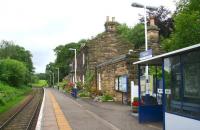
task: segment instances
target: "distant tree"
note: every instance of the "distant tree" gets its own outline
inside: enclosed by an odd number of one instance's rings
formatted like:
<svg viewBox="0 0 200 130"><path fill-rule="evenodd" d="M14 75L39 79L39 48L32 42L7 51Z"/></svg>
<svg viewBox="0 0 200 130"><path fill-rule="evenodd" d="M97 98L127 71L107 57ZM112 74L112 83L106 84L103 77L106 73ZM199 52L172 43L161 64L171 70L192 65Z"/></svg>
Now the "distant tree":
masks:
<svg viewBox="0 0 200 130"><path fill-rule="evenodd" d="M168 51L175 50L179 48L182 48L191 45L195 44L200 43L200 4L199 0L181 0L178 5L178 10L174 17L175 24L175 28L174 32L170 35L170 38L166 39L162 42L163 47Z"/></svg>
<svg viewBox="0 0 200 130"><path fill-rule="evenodd" d="M164 6L160 6L156 11L147 11L147 19L149 19L149 16L154 16L155 18L155 23L158 27L160 29L159 34L160 36L165 37L163 38L169 37L169 36L172 32L174 29L174 23L173 19L171 15L172 14L170 10L166 9ZM143 15L140 15L140 19L139 19L141 23L144 23L144 19Z"/></svg>
<svg viewBox="0 0 200 130"><path fill-rule="evenodd" d="M69 48L73 48L77 49L77 55L80 49L81 43L83 43L83 39L81 42L75 43L69 43L63 46L64 45L59 46L54 49L54 51L56 55L55 66L58 67L59 67L60 73L60 79L64 78L65 76L69 74L70 68L70 64L72 61L74 57L74 51L69 50Z"/></svg>
<svg viewBox="0 0 200 130"><path fill-rule="evenodd" d="M131 36L132 36L131 40L134 44L135 48L138 48L144 45L145 41L145 40L144 25L142 24L138 24L135 26L134 27L131 31Z"/></svg>
<svg viewBox="0 0 200 130"><path fill-rule="evenodd" d="M21 85L23 85L27 83L27 78L28 70L25 64L22 62L16 60L10 59L2 59L4 60L0 60L0 81L2 81L10 85L18 87Z"/></svg>
<svg viewBox="0 0 200 130"><path fill-rule="evenodd" d="M46 74L44 73L38 73L36 74L35 74L38 78L40 80L46 80Z"/></svg>
<svg viewBox="0 0 200 130"><path fill-rule="evenodd" d="M145 36L144 31L144 25L142 24L138 24L133 27L134 28L129 27L125 24L121 24L123 25L118 25L117 30L117 32L121 37L122 38L128 41L133 44L134 44L135 48L139 48L140 46L144 45L145 41L144 36Z"/></svg>
<svg viewBox="0 0 200 130"><path fill-rule="evenodd" d="M13 41L8 41L2 40L0 43L0 59L4 59L8 58L17 60L23 62L24 62L27 67L29 71L29 72L33 72L34 70L33 64L32 61L32 54L29 52L31 51L25 50L26 49L20 46L16 45L15 45Z"/></svg>

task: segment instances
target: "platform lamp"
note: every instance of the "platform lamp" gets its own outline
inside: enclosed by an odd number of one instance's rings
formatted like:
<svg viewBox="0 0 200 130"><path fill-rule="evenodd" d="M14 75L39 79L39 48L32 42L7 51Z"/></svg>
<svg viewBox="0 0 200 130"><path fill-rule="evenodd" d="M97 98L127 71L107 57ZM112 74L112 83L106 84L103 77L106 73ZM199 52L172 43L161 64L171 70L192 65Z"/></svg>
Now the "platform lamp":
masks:
<svg viewBox="0 0 200 130"><path fill-rule="evenodd" d="M146 6L146 4L142 5L143 4L135 3L135 2L130 5L133 7L140 8L144 8L144 19L145 33L145 50L147 51L148 50L148 46L147 33L147 20L146 13L146 9L153 11L157 10L158 8L150 6ZM146 78L146 83L149 83L148 78L148 66L147 64L145 68Z"/></svg>
<svg viewBox="0 0 200 130"><path fill-rule="evenodd" d="M59 89L59 67L56 68L57 70L58 82L57 80L58 84L58 91Z"/></svg>
<svg viewBox="0 0 200 130"><path fill-rule="evenodd" d="M75 71L75 84L74 88L76 89L77 88L76 84L77 80L76 70L77 72L77 62L76 53L76 49L72 48L69 48L69 50L74 51L75 55L75 63L74 67Z"/></svg>

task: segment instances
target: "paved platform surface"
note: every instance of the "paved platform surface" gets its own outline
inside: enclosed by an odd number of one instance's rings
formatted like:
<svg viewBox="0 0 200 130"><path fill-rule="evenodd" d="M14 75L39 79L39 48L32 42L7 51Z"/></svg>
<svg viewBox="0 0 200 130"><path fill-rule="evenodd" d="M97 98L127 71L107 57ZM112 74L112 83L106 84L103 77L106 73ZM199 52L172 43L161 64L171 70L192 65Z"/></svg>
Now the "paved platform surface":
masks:
<svg viewBox="0 0 200 130"><path fill-rule="evenodd" d="M57 130L61 129L58 124L58 120L61 118L56 117L56 112L58 107L60 108L59 113L62 113L66 119L66 123L68 124L68 128L64 130L72 129L75 130L162 130L162 125L159 123L149 124L139 124L137 118L131 116L130 111L130 107L125 105L118 104L109 102L110 103L101 103L95 102L89 99L75 99L55 89L48 88L44 91L46 91L46 99L44 105L44 109L41 128L43 130ZM52 96L53 98L54 101L52 101ZM57 104L56 108L55 104ZM63 121L60 122L63 123Z"/></svg>
<svg viewBox="0 0 200 130"><path fill-rule="evenodd" d="M48 93L49 93L50 90L46 89L45 90L45 95L44 99L45 97L44 103L43 114L41 124L41 130L59 130L57 123L55 114L52 102L50 97Z"/></svg>

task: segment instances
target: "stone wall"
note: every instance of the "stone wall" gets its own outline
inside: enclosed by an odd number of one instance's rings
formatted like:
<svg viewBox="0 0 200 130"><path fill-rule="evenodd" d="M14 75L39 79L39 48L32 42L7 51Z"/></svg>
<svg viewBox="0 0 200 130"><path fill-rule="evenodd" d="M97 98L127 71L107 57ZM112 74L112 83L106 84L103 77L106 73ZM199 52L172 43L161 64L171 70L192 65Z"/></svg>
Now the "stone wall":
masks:
<svg viewBox="0 0 200 130"><path fill-rule="evenodd" d="M138 49L134 49L133 43L125 42L116 32L116 26L119 24L112 19L112 21L107 20L105 24L105 32L101 33L94 38L88 41L81 50L81 51L77 57L78 64L77 69L77 77L80 77L81 81L84 74L84 77L87 70L91 71L94 75L94 82L93 87L95 87L102 92L106 92L116 97L116 101L122 101L122 92L115 91L115 79L117 76L126 75L128 76L128 93L126 93L129 102L130 98L130 82L133 81L138 85L137 76L137 67L132 64L133 62L138 61L139 52L145 51L145 45ZM159 31L158 27L154 23L154 21L151 17L150 25L148 28L148 48L153 50L153 56L161 54L163 52L159 44L159 39L158 35ZM83 52L85 55L85 65L82 65L82 58ZM99 83L98 79L100 74L101 80L101 88L99 88ZM134 50L133 54L128 55L130 48Z"/></svg>
<svg viewBox="0 0 200 130"><path fill-rule="evenodd" d="M104 92L108 93L113 96L114 96L116 101L123 102L125 103L130 102L130 89L131 81L136 81L136 75L137 77L136 71L137 73L135 66L133 66L133 62L138 60L137 53L133 54L135 55L131 55L125 54L127 55L121 55L107 61L97 66L97 86L98 90ZM128 92L126 93L118 91L115 90L115 78L123 75L127 75L128 77ZM99 73L100 75L101 80L99 80ZM98 83L101 82L101 85ZM126 100L125 102L122 100Z"/></svg>

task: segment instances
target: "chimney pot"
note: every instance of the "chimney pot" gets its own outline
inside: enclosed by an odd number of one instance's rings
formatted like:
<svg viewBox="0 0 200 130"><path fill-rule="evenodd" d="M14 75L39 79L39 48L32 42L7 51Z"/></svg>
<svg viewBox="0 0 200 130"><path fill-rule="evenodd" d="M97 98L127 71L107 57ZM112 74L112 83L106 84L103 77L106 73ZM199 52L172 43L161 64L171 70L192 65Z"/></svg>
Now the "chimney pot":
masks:
<svg viewBox="0 0 200 130"><path fill-rule="evenodd" d="M106 16L106 22L109 22L109 16Z"/></svg>
<svg viewBox="0 0 200 130"><path fill-rule="evenodd" d="M155 17L154 16L150 16L150 26L155 26Z"/></svg>
<svg viewBox="0 0 200 130"><path fill-rule="evenodd" d="M115 22L115 17L112 17L112 22Z"/></svg>

